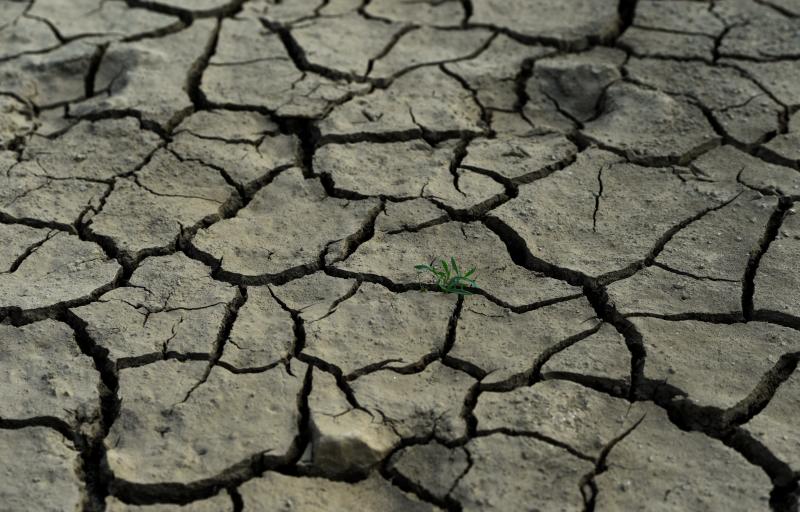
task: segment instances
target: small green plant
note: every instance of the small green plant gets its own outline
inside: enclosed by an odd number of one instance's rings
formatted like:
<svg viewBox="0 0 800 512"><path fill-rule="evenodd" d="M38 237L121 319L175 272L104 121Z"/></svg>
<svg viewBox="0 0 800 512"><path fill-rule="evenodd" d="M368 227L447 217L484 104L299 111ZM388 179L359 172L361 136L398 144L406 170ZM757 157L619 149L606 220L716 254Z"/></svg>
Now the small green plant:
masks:
<svg viewBox="0 0 800 512"><path fill-rule="evenodd" d="M467 288L479 289L474 277L474 273L476 269L474 267L465 273L462 273L453 257L451 257L449 266L446 261L442 259L437 269L437 265L434 260L429 264L424 264L416 265L415 269L422 272L430 272L435 278L436 284L440 290L446 293L452 293L465 296L474 294Z"/></svg>

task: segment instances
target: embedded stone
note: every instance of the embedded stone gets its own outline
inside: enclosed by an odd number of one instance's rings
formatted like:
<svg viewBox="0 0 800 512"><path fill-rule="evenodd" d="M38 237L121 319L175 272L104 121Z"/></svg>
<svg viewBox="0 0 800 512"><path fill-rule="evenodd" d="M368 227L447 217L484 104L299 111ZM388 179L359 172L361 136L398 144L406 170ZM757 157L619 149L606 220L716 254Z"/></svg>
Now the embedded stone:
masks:
<svg viewBox="0 0 800 512"><path fill-rule="evenodd" d="M357 409L350 405L343 393L338 387L334 376L315 370L309 402L312 454L312 463L314 468L330 476L342 476L366 474L386 458L400 442L400 437L385 420L362 409Z"/></svg>

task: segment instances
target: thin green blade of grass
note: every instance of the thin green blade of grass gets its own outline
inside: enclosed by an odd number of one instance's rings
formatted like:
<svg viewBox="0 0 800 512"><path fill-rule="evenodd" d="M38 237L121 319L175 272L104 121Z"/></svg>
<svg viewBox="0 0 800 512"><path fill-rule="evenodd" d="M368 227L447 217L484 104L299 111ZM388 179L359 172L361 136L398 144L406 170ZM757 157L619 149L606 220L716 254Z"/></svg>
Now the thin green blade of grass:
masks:
<svg viewBox="0 0 800 512"><path fill-rule="evenodd" d="M454 257L450 257L450 264L444 259L439 259L438 268L435 259L429 265L423 264L417 265L413 268L432 274L439 290L445 293L451 293L461 295L473 295L473 293L466 288L480 289L474 277L475 267L471 268L466 274L463 274Z"/></svg>

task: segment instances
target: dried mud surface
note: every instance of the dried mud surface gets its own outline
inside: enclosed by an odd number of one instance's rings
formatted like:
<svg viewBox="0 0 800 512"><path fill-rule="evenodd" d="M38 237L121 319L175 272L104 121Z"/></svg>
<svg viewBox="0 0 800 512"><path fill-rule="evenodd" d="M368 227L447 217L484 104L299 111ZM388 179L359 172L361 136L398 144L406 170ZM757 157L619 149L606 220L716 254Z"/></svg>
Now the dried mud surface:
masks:
<svg viewBox="0 0 800 512"><path fill-rule="evenodd" d="M800 3L792 0L0 0L0 473L0 509L12 511L329 511L704 510L797 512L800 493L800 215ZM480 290L468 298L438 293L413 265L451 256L477 269Z"/></svg>

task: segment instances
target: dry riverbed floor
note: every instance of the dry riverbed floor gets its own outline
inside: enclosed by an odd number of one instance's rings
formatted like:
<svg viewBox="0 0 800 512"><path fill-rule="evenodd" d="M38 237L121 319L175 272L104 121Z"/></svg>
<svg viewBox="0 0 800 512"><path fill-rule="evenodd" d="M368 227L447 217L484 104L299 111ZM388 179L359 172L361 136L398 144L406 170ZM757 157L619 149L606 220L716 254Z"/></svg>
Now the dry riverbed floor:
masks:
<svg viewBox="0 0 800 512"><path fill-rule="evenodd" d="M799 0L89 0L0 0L0 511L531 511L798 511L800 466L800 19ZM441 293L413 266L452 256L465 268L475 266L479 289L470 297Z"/></svg>

